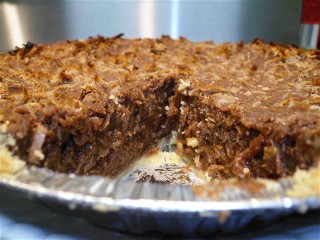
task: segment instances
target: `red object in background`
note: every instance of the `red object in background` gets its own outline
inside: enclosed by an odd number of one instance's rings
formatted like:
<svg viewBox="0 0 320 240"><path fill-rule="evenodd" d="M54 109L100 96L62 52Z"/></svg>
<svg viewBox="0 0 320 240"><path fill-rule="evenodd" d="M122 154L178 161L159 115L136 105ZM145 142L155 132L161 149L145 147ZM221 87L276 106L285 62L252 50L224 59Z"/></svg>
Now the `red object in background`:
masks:
<svg viewBox="0 0 320 240"><path fill-rule="evenodd" d="M320 0L304 0L303 2L303 6L302 17L301 22L304 24L319 24L320 26ZM320 49L320 30L318 31L317 44L317 48Z"/></svg>
<svg viewBox="0 0 320 240"><path fill-rule="evenodd" d="M320 49L320 29L318 32L317 45L317 49Z"/></svg>
<svg viewBox="0 0 320 240"><path fill-rule="evenodd" d="M300 21L304 24L320 24L320 0L304 0L303 3L302 21Z"/></svg>

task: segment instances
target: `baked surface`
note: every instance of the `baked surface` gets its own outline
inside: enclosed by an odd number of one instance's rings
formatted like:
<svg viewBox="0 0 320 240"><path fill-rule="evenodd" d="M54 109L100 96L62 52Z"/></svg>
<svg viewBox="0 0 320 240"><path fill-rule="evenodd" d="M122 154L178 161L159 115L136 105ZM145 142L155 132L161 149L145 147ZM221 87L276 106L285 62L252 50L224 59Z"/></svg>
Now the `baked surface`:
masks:
<svg viewBox="0 0 320 240"><path fill-rule="evenodd" d="M246 45L241 43L216 45L208 54L208 59L206 63L196 67L190 78L190 85L182 91L184 103L181 108L180 145L181 153L194 160L200 168L208 169L212 177L227 177L235 175L247 175L273 178L292 174L297 167L305 169L320 159L320 51L306 51L290 46L271 43L266 45L262 40L257 39Z"/></svg>
<svg viewBox="0 0 320 240"><path fill-rule="evenodd" d="M159 139L175 130L179 131L177 145L178 153L194 162L197 167L207 170L211 177L249 176L274 178L292 174L297 167L306 169L320 160L320 51L306 51L290 46L270 43L266 44L257 39L246 45L241 43L216 45L211 42L194 43L182 38L175 40L165 36L159 39L126 39L117 36L113 38L96 37L81 41L68 41L45 45L36 45L28 43L25 47L0 56L0 121L7 135L13 136L17 145L8 149L30 164L63 172L74 172L78 174L95 174L115 176L149 148Z"/></svg>
<svg viewBox="0 0 320 240"><path fill-rule="evenodd" d="M18 146L15 150L19 156L30 164L51 169L62 172L74 172L78 174L96 174L114 176L149 148L158 139L168 134L177 124L175 117L167 116L165 108L169 103L169 98L173 95L174 81L166 69L169 65L154 64L157 53L150 52L162 43L155 40L133 40L97 37L82 41L69 41L46 45L34 45L0 56L1 91L0 108L0 119L2 123L7 123L6 127L8 134L14 135ZM176 42L165 38L168 47L173 48Z"/></svg>

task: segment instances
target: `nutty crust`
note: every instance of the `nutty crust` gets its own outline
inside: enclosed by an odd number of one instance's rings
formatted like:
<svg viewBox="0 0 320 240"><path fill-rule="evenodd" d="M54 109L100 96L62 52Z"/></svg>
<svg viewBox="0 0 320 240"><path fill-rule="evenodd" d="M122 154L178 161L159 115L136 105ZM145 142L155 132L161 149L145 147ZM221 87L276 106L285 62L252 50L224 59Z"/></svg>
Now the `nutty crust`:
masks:
<svg viewBox="0 0 320 240"><path fill-rule="evenodd" d="M177 150L179 154L194 162L196 166L208 171L211 177L251 176L275 178L293 174L297 166L305 170L320 160L320 51L306 51L290 46L271 43L267 44L257 39L246 45L242 43L216 45L211 42L194 43L183 38L175 40L165 36L159 39L124 39L120 35L112 38L97 37L81 41L68 41L44 45L27 43L24 48L0 55L0 124L5 124L7 134L14 137L17 147L10 149L29 164L52 169L57 171L115 176L153 145L159 139L169 134L173 130L178 130Z"/></svg>

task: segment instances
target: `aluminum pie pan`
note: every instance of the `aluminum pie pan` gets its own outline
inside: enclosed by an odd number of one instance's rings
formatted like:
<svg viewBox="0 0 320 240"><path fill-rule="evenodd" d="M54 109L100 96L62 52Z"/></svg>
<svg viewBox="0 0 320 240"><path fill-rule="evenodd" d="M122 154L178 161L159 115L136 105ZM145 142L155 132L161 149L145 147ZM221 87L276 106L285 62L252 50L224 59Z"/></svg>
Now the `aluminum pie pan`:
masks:
<svg viewBox="0 0 320 240"><path fill-rule="evenodd" d="M23 192L30 197L38 199L55 207L84 218L89 221L107 228L123 232L142 234L153 232L180 235L207 234L218 231L232 232L250 225L253 221L265 223L295 212L303 213L313 209L320 209L320 198L318 193L298 196L292 196L289 190L294 188L298 183L295 178L285 178L277 181L258 179L251 179L244 182L236 180L210 183L196 186L165 184L155 184L147 182L132 182L124 178L114 179L98 176L77 176L73 174L56 173L47 169L42 169L34 167L25 167L10 177L1 176L0 181L1 186Z"/></svg>

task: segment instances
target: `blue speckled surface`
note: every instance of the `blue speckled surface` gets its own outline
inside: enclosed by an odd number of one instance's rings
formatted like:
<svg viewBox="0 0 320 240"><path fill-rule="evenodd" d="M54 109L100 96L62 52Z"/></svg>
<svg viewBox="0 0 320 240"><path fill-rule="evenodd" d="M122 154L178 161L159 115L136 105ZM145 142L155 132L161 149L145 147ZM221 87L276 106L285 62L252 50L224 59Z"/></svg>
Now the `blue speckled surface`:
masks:
<svg viewBox="0 0 320 240"><path fill-rule="evenodd" d="M0 239L6 240L21 239L72 240L70 239L158 239L159 237L129 235L116 232L93 225L80 218L71 216L54 210L40 202L26 198L26 196L20 193L14 192L4 189L0 189ZM240 232L227 235L217 234L205 237L209 239L215 238L216 239L255 239L261 240L268 239L320 239L320 211L313 211L303 215L293 215L283 218L275 223L253 226Z"/></svg>

